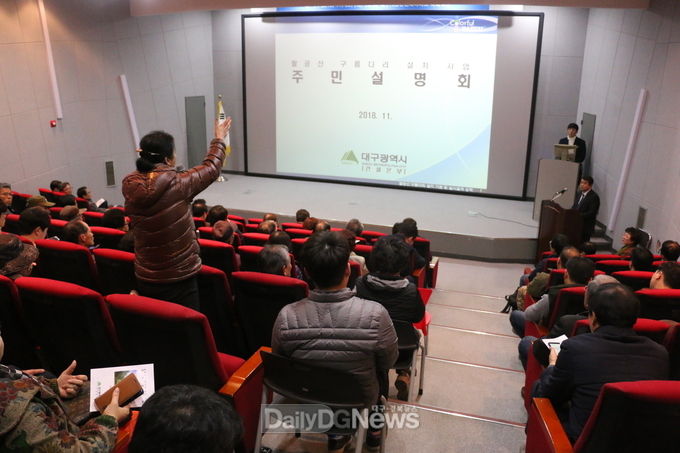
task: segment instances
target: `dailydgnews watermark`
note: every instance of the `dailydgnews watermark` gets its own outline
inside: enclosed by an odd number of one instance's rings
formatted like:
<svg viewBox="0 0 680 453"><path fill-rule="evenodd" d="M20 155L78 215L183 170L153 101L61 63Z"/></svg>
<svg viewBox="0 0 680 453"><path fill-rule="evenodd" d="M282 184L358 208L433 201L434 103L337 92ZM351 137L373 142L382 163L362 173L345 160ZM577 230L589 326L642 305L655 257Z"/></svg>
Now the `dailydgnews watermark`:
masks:
<svg viewBox="0 0 680 453"><path fill-rule="evenodd" d="M388 429L416 429L421 425L417 408L402 405L374 406L368 410L346 409L338 409L334 410L325 405L303 404L269 404L262 407L261 420L263 424L263 432L280 433L325 433L332 428L347 429L357 429L361 427L368 429L381 429L386 425Z"/></svg>

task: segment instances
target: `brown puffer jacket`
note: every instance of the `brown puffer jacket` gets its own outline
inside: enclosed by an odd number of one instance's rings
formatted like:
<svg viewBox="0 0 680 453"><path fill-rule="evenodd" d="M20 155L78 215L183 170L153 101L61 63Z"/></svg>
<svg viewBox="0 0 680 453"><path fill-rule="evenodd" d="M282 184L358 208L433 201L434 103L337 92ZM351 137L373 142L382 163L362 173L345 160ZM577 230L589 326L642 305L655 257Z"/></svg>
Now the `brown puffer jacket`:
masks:
<svg viewBox="0 0 680 453"><path fill-rule="evenodd" d="M190 207L191 200L218 178L225 156L225 145L222 140L214 139L206 156L201 164L186 171L178 172L175 168L161 164L148 173L133 172L124 178L122 190L125 201L126 214L131 217L131 227L134 232L135 254L135 274L140 279L151 283L178 282L186 279L200 272L201 262L195 229Z"/></svg>

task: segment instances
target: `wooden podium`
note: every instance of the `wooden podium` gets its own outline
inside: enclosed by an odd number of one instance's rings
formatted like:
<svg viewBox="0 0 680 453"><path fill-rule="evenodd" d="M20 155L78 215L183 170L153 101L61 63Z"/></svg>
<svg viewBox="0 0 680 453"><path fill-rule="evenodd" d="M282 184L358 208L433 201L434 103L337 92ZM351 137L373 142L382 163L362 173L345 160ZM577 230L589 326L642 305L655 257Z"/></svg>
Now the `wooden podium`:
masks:
<svg viewBox="0 0 680 453"><path fill-rule="evenodd" d="M578 210L572 209L565 209L554 201L548 200L543 200L541 204L537 246L536 262L539 261L543 251L549 250L549 243L554 235L561 233L566 235L569 239L569 243L575 246L580 245L582 236L583 221Z"/></svg>

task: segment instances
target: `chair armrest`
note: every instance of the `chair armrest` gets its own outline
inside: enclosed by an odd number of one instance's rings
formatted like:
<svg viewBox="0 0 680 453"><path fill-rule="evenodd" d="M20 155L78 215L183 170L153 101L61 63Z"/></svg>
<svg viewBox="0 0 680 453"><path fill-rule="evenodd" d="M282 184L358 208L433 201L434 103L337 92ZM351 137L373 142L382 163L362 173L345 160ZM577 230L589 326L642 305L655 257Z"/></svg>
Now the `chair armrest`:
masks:
<svg viewBox="0 0 680 453"><path fill-rule="evenodd" d="M418 269L416 269L412 272L412 276L416 279L416 286L419 288L424 288L426 283L426 270L427 266Z"/></svg>
<svg viewBox="0 0 680 453"><path fill-rule="evenodd" d="M550 400L546 398L533 398L527 429L527 436L526 453L573 453L573 448L566 434Z"/></svg>
<svg viewBox="0 0 680 453"><path fill-rule="evenodd" d="M433 290L430 288L417 288L422 300L424 305L427 305L432 294Z"/></svg>
<svg viewBox="0 0 680 453"><path fill-rule="evenodd" d="M261 347L244 363L232 374L227 382L219 391L218 393L231 397L234 403L236 410L243 420L244 432L244 443L248 452L254 449L260 413L260 408L262 399L263 379L264 371L260 351L272 352L270 347Z"/></svg>
<svg viewBox="0 0 680 453"><path fill-rule="evenodd" d="M112 453L127 453L130 442L131 441L139 414L139 411L130 411L131 417L123 426L119 427L115 444L112 450L111 449Z"/></svg>

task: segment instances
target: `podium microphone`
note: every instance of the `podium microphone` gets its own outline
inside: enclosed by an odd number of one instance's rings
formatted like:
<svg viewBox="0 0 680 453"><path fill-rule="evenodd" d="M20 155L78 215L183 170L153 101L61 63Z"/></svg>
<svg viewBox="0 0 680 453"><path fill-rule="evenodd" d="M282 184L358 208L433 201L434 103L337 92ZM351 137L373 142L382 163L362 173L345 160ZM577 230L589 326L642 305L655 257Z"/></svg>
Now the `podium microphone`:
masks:
<svg viewBox="0 0 680 453"><path fill-rule="evenodd" d="M551 199L552 202L564 194L568 189L567 187L564 188L556 192Z"/></svg>

